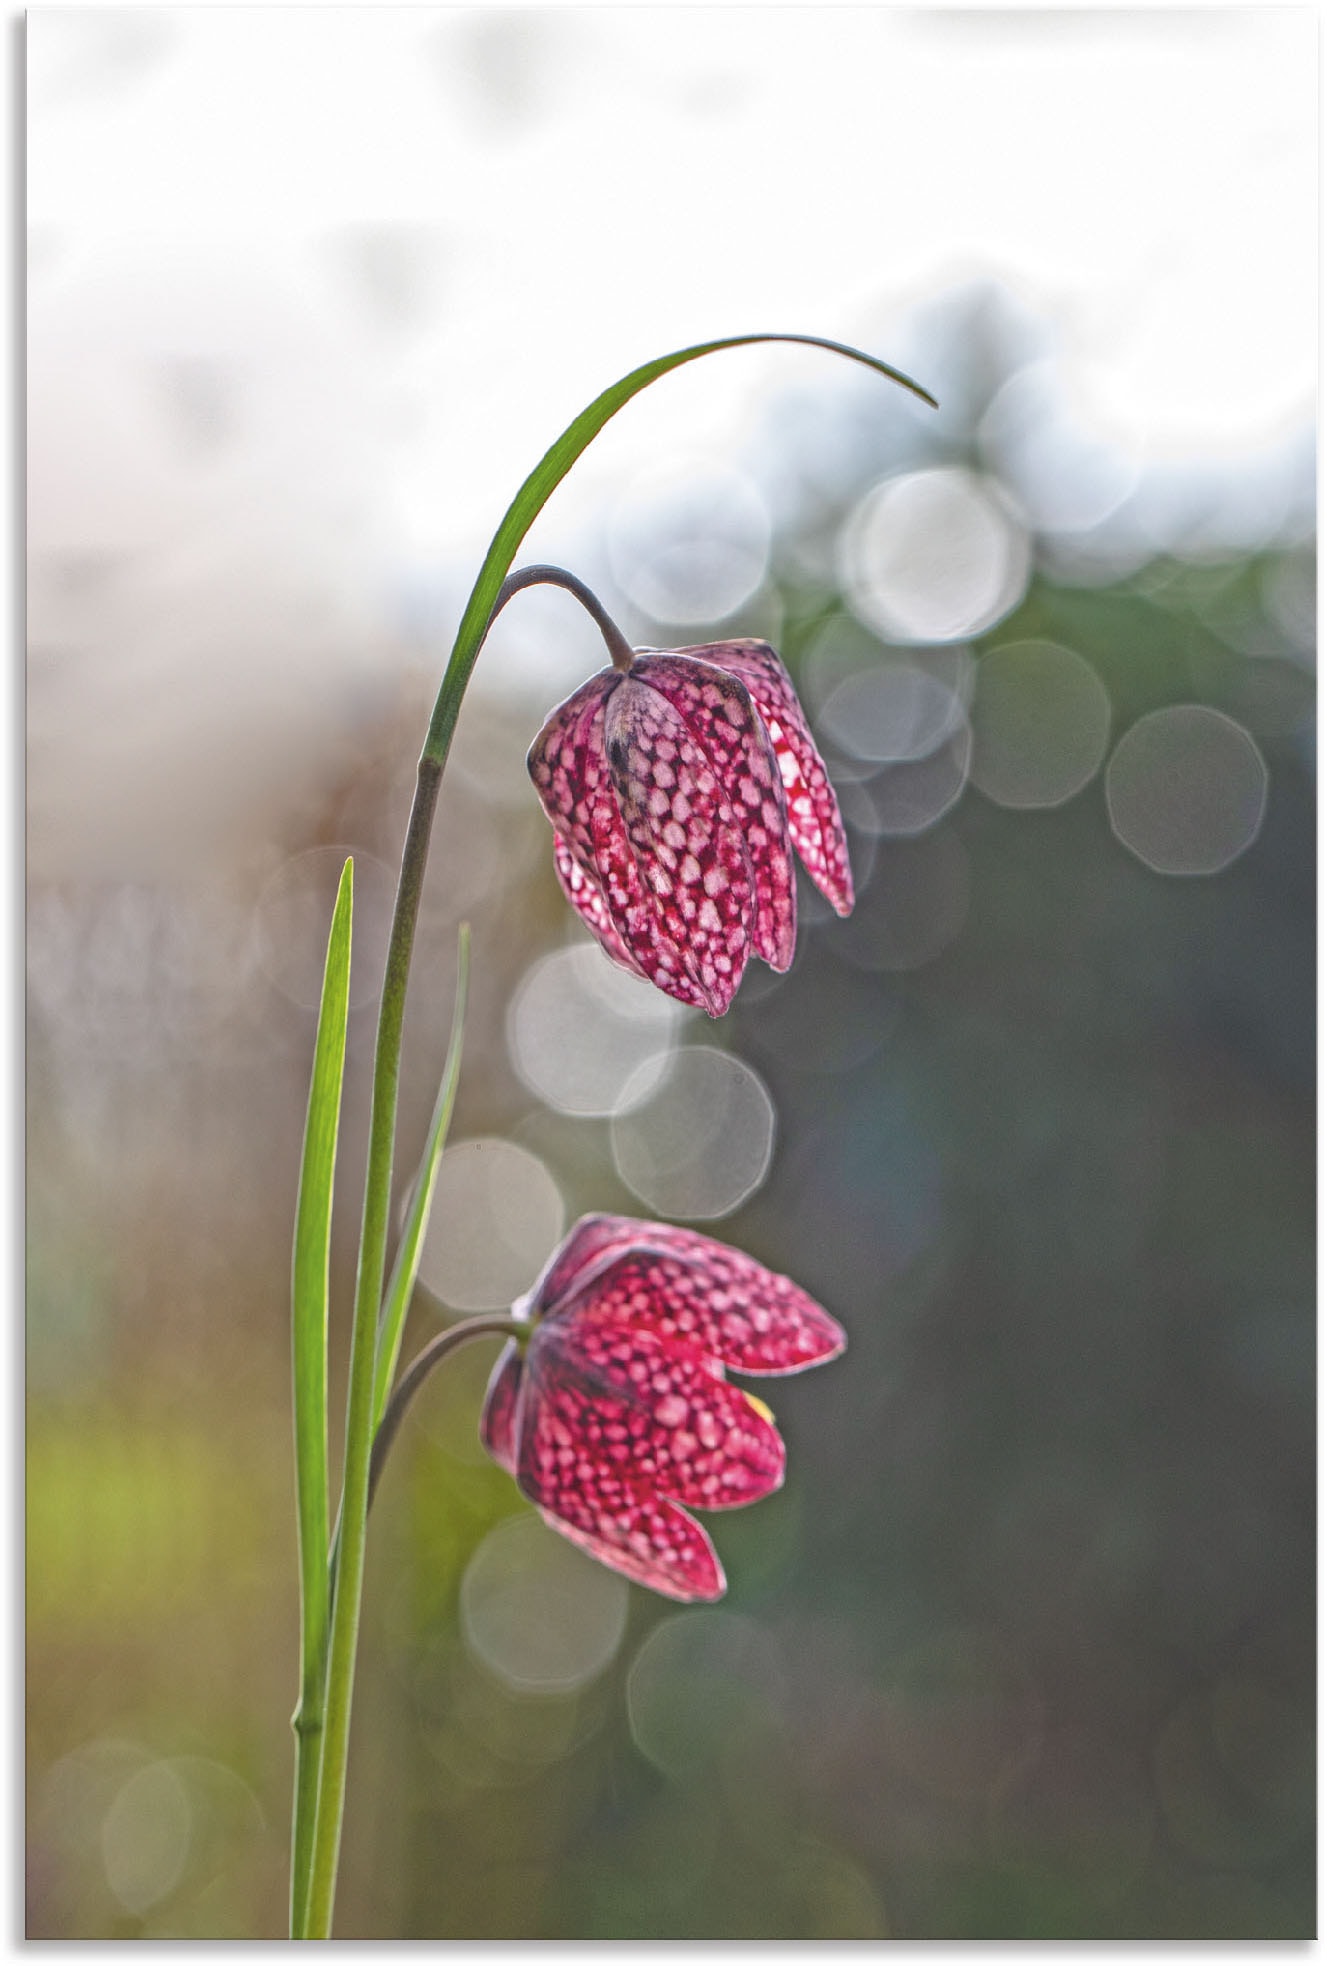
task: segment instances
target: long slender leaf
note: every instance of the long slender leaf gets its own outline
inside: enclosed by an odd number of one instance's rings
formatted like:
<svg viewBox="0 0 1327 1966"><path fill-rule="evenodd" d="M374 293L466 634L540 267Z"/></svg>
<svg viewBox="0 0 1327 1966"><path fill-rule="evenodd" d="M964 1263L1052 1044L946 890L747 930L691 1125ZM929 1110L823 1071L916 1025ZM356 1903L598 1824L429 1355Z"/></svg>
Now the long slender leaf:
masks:
<svg viewBox="0 0 1327 1966"><path fill-rule="evenodd" d="M373 1412L375 1433L390 1397L406 1317L418 1272L420 1251L429 1216L439 1161L447 1136L459 1082L464 1023L468 994L470 945L469 924L460 925L456 993L449 1046L426 1145L412 1193L387 1292L378 1337L375 1371Z"/></svg>
<svg viewBox="0 0 1327 1966"><path fill-rule="evenodd" d="M313 1832L322 1719L323 1685L330 1613L327 1376L328 1316L331 1218L347 1027L352 916L353 860L347 859L342 872L330 930L314 1054L301 1167L292 1266L292 1337L295 1456L301 1599L301 1698L295 1717L297 1754L292 1876L292 1920L298 1921L306 1891Z"/></svg>
<svg viewBox="0 0 1327 1966"><path fill-rule="evenodd" d="M724 338L685 348L645 363L609 387L572 421L524 481L494 535L461 620L424 749L424 756L445 759L468 678L483 640L498 592L521 542L554 489L605 424L640 391L671 370L710 353L760 343L783 342L807 345L842 355L869 368L906 389L933 408L938 406L928 391L898 369L855 347L817 336L764 332Z"/></svg>

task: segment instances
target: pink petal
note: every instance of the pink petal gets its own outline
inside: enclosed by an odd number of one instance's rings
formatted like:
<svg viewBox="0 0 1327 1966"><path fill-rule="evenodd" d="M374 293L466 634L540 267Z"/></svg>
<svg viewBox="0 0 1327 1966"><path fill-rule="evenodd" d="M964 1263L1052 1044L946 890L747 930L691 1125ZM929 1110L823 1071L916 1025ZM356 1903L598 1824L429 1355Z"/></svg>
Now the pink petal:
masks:
<svg viewBox="0 0 1327 1966"><path fill-rule="evenodd" d="M522 1377L522 1358L515 1340L508 1342L499 1356L491 1375L480 1420L480 1435L482 1443L494 1460L509 1474L516 1474L515 1418Z"/></svg>
<svg viewBox="0 0 1327 1966"><path fill-rule="evenodd" d="M743 1392L725 1381L701 1350L613 1315L601 1292L556 1322L541 1324L531 1342L531 1373L541 1425L546 1411L555 1412L579 1436L588 1468L606 1466L642 1489L694 1507L714 1509L746 1505L767 1496L783 1484L784 1446L771 1418ZM549 1507L548 1464L541 1462L541 1504ZM524 1478L528 1411L522 1439L521 1471ZM578 1485L585 1478L577 1455L574 1475Z"/></svg>
<svg viewBox="0 0 1327 1966"><path fill-rule="evenodd" d="M844 1349L847 1337L838 1322L785 1275L771 1271L751 1257L700 1232L663 1223L597 1212L580 1218L554 1254L531 1295L541 1318L559 1316L571 1297L588 1297L602 1279L615 1304L631 1295L633 1316L666 1336L675 1333L709 1350L728 1368L754 1375L783 1376L832 1359ZM657 1258L658 1268L644 1297L638 1295L640 1264ZM627 1256L638 1266L619 1281L609 1274Z"/></svg>
<svg viewBox="0 0 1327 1966"><path fill-rule="evenodd" d="M574 1361L539 1356L542 1326L531 1343L531 1377L523 1403L517 1478L522 1492L539 1507L550 1524L629 1578L679 1599L711 1599L723 1593L723 1577L709 1539L701 1527L666 1495L657 1492L636 1458L630 1428L633 1410L629 1402L594 1385Z"/></svg>
<svg viewBox="0 0 1327 1966"><path fill-rule="evenodd" d="M576 1300L670 1340L698 1348L732 1370L755 1375L787 1375L830 1360L844 1349L847 1338L838 1323L789 1279L766 1269L752 1259L694 1232L638 1223L635 1242L606 1246L584 1272Z"/></svg>
<svg viewBox="0 0 1327 1966"><path fill-rule="evenodd" d="M578 1219L550 1260L531 1293L538 1315L544 1317L554 1314L564 1299L580 1291L588 1280L592 1265L597 1273L605 1255L647 1240L655 1225L634 1219L594 1212Z"/></svg>
<svg viewBox="0 0 1327 1966"><path fill-rule="evenodd" d="M592 1556L637 1583L681 1602L713 1601L723 1597L727 1582L709 1536L695 1519L670 1501L641 1497L627 1523L615 1521L598 1534L573 1525L546 1508L540 1511L546 1523Z"/></svg>
<svg viewBox="0 0 1327 1966"><path fill-rule="evenodd" d="M611 959L634 975L643 976L644 972L620 936L598 883L573 855L561 835L554 834L554 861L556 874L564 893Z"/></svg>
<svg viewBox="0 0 1327 1966"><path fill-rule="evenodd" d="M649 684L667 699L716 768L731 807L736 813L754 876L755 904L753 943L755 952L779 972L791 966L796 936L796 894L786 802L778 761L768 734L743 682L710 664L681 654L657 653L638 657L630 672L633 679Z"/></svg>
<svg viewBox="0 0 1327 1966"><path fill-rule="evenodd" d="M565 863L554 856L562 883L582 917L597 936L601 920L611 923L611 935L599 937L609 956L627 966L679 1000L702 1009L710 1006L692 975L685 952L672 945L662 931L657 908L642 884L604 757L604 703L621 679L615 670L601 672L552 713L531 748L527 763L535 787L564 849ZM563 874L563 865L577 864L587 881L573 895Z"/></svg>
<svg viewBox="0 0 1327 1966"><path fill-rule="evenodd" d="M741 640L678 651L730 671L746 685L772 740L784 781L792 838L810 877L842 917L850 913L855 900L846 839L837 800L787 671L772 648L762 641Z"/></svg>
<svg viewBox="0 0 1327 1966"><path fill-rule="evenodd" d="M661 943L679 951L712 1016L724 1013L740 981L751 945L754 911L751 866L737 818L724 793L718 770L661 692L627 675L609 698L604 713L605 752L622 819L644 885L653 899ZM612 891L604 884L617 917Z"/></svg>
<svg viewBox="0 0 1327 1966"><path fill-rule="evenodd" d="M535 788L556 833L568 843L575 858L586 868L594 868L595 844L592 807L602 773L600 723L603 704L618 680L618 672L610 668L599 672L552 712L527 753L527 766Z"/></svg>

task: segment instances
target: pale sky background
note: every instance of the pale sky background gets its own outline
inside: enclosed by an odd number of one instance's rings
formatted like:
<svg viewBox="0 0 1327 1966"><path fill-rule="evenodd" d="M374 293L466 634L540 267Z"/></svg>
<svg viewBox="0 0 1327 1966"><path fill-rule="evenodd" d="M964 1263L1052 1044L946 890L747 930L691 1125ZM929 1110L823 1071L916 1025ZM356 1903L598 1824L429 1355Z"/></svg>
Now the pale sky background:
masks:
<svg viewBox="0 0 1327 1966"><path fill-rule="evenodd" d="M996 273L1060 323L1088 415L1153 452L1218 452L1272 435L1310 406L1316 369L1316 14L1311 8L1009 11L825 7L35 9L29 19L29 220L37 241L33 356L73 290L103 304L151 343L154 299L188 310L192 281L212 272L232 288L236 311L271 303L273 338L325 307L336 237L353 227L394 227L418 262L400 277L428 330L366 360L349 414L396 387L436 423L437 451L399 492L404 506L482 533L476 503L504 502L538 447L614 374L669 346L758 325L842 334L972 273ZM652 410L662 428L700 429L759 374L804 370L806 356L750 357L680 382ZM348 321L336 318L313 354L353 362ZM212 320L219 341L241 323Z"/></svg>
<svg viewBox="0 0 1327 1966"><path fill-rule="evenodd" d="M312 671L380 661L372 631L396 594L433 579L455 611L511 494L550 441L602 387L646 358L692 341L769 327L864 341L926 378L926 351L905 333L912 310L967 280L995 278L1050 328L1073 415L1140 465L1175 460L1216 470L1269 456L1312 423L1317 357L1317 19L1312 8L1006 11L823 6L34 9L28 16L28 603L34 674L51 651L97 648L97 707L109 719L131 691L143 770L172 739L171 684L283 741ZM620 415L556 495L523 557L557 557L602 523L639 474L718 469L786 389L840 391L852 373L828 355L789 349L727 353L663 381ZM31 769L38 796L47 759L38 717Z"/></svg>

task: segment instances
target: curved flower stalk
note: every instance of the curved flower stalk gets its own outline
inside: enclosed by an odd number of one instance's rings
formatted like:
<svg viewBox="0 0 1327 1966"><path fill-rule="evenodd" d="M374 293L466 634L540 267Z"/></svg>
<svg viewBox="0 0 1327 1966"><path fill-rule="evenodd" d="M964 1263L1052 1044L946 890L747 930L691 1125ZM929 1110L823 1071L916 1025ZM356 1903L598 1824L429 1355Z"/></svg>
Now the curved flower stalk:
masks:
<svg viewBox="0 0 1327 1966"><path fill-rule="evenodd" d="M765 1404L727 1381L727 1369L750 1375L787 1375L833 1359L847 1343L841 1327L796 1285L739 1252L693 1231L611 1215L582 1217L513 1317L532 1321L528 1339L509 1341L492 1375L481 1422L483 1444L554 1528L627 1578L675 1599L712 1601L724 1595L725 1577L711 1540L687 1508L729 1509L759 1500L783 1485L784 1446Z"/></svg>
<svg viewBox="0 0 1327 1966"><path fill-rule="evenodd" d="M612 960L677 999L717 1017L726 1011L753 953L779 972L791 966L796 934L795 848L814 882L842 917L854 907L853 884L839 805L787 671L772 648L760 640L735 640L668 651L628 650L552 712L529 752L528 769L554 831L555 869L568 899Z"/></svg>

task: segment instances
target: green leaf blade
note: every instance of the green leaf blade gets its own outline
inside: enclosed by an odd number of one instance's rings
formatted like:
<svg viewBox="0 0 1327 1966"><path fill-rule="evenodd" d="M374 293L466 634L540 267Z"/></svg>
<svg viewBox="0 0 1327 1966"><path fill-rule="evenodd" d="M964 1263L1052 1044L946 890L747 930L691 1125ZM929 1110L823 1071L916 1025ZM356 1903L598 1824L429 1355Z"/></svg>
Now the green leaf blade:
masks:
<svg viewBox="0 0 1327 1966"><path fill-rule="evenodd" d="M318 1022L300 1176L292 1270L293 1345L296 1459L302 1562L307 1601L326 1591L328 1537L327 1414L327 1347L331 1217L348 1014L353 875L353 861L348 859L343 869L331 925Z"/></svg>
<svg viewBox="0 0 1327 1966"><path fill-rule="evenodd" d="M301 1622L301 1698L296 1716L297 1756L291 1930L299 1931L312 1838L325 1663L330 1613L327 1370L331 1218L348 1019L354 861L347 859L343 868L330 929L316 1036L300 1174L292 1264L292 1364Z"/></svg>
<svg viewBox="0 0 1327 1966"><path fill-rule="evenodd" d="M939 406L928 391L905 373L853 346L817 336L765 332L724 338L689 347L648 361L609 387L578 415L540 460L518 491L493 538L461 620L423 753L442 762L446 757L468 679L485 636L500 587L529 528L561 480L607 422L640 391L674 369L708 354L759 343L796 343L834 352L865 366L906 389L933 408Z"/></svg>

